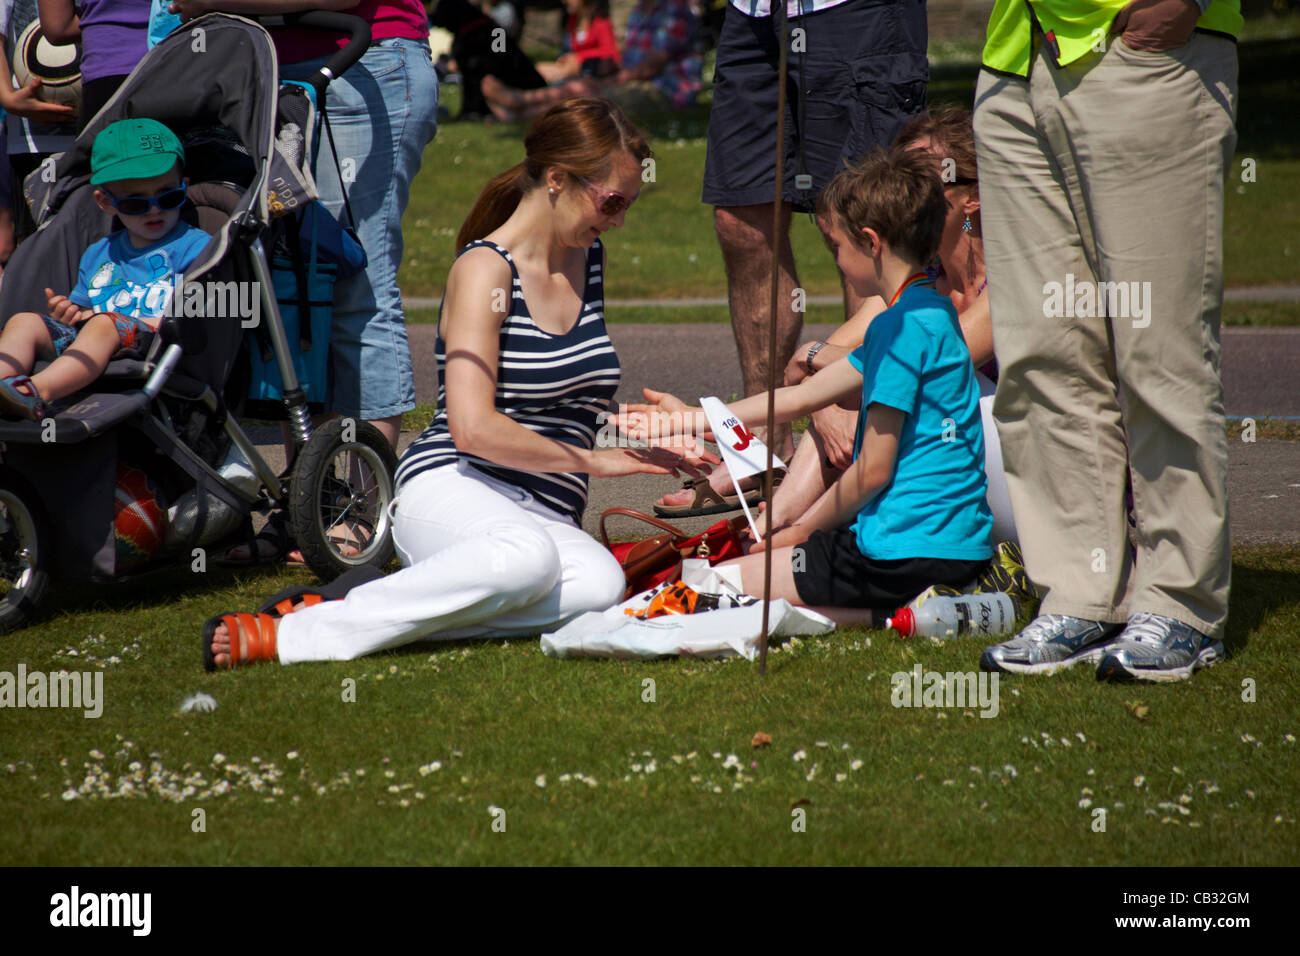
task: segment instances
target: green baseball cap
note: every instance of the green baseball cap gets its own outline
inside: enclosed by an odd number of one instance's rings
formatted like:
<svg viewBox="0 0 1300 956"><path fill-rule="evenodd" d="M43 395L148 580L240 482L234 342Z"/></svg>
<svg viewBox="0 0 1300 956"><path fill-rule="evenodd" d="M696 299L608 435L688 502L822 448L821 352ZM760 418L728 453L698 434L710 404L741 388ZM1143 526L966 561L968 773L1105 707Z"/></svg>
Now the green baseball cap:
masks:
<svg viewBox="0 0 1300 956"><path fill-rule="evenodd" d="M151 119L140 118L118 121L108 126L95 137L92 149L91 164L92 174L90 182L94 185L129 179L146 179L161 175L171 170L177 161L184 163L184 149L175 134L163 124Z"/></svg>

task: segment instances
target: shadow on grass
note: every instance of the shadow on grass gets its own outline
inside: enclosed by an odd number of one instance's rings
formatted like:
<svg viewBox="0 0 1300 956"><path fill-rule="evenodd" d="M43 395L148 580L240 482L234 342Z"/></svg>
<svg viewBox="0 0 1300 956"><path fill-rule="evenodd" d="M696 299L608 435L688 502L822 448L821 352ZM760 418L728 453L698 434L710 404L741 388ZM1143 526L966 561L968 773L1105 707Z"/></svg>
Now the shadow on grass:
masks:
<svg viewBox="0 0 1300 956"><path fill-rule="evenodd" d="M1224 640L1229 656L1235 655L1247 647L1250 634L1258 630L1265 621L1285 605L1294 605L1300 595L1300 549L1293 547L1254 548L1234 555L1229 613Z"/></svg>
<svg viewBox="0 0 1300 956"><path fill-rule="evenodd" d="M50 582L39 607L25 629L38 628L59 616L98 611L120 613L172 608L179 597L198 597L243 586L253 578L265 578L267 595L285 585L278 583L287 566L265 564L251 567L210 567L203 573L194 573L186 566L170 566L105 582L55 580ZM304 583L314 580L314 576L304 573ZM250 610L246 608L234 608L230 610Z"/></svg>

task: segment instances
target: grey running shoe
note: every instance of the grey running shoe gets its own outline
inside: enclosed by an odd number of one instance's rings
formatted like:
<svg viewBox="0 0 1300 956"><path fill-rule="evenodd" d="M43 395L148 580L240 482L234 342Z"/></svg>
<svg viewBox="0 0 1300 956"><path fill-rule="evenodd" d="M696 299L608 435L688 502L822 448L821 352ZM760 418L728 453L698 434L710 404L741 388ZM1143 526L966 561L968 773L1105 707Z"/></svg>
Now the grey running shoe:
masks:
<svg viewBox="0 0 1300 956"><path fill-rule="evenodd" d="M1013 639L984 649L980 661L981 670L1031 674L1051 674L1083 661L1096 664L1123 625L1086 620L1062 615L1039 615Z"/></svg>
<svg viewBox="0 0 1300 956"><path fill-rule="evenodd" d="M1221 641L1211 639L1191 626L1167 617L1140 611L1131 617L1125 630L1102 658L1097 671L1097 679L1118 681L1137 680L1164 682L1188 679L1193 672L1223 659L1226 651Z"/></svg>

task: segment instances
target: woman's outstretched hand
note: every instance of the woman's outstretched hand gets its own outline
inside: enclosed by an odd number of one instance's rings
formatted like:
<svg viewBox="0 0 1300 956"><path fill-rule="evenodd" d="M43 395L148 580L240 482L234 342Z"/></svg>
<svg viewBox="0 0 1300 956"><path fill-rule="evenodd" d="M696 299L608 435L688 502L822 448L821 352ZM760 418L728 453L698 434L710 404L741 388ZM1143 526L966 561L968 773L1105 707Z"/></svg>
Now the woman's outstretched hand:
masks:
<svg viewBox="0 0 1300 956"><path fill-rule="evenodd" d="M653 446L700 439L714 440L702 409L688 405L670 393L643 388L646 403L621 404L617 421L618 429L630 440L648 443Z"/></svg>
<svg viewBox="0 0 1300 956"><path fill-rule="evenodd" d="M597 450L592 453L589 474L593 477L615 477L634 474L656 474L695 477L708 476L704 465L720 463L718 458L693 441L689 440L669 446L642 448L624 448Z"/></svg>

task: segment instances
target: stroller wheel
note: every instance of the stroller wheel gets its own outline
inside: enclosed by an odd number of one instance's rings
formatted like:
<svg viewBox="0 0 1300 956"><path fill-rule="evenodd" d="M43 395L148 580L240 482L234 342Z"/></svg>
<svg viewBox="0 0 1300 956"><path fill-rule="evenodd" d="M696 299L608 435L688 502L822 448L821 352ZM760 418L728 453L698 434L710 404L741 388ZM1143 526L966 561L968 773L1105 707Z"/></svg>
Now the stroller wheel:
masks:
<svg viewBox="0 0 1300 956"><path fill-rule="evenodd" d="M40 499L27 480L7 466L0 466L0 634L23 627L36 610L47 586L50 557L48 552L49 538Z"/></svg>
<svg viewBox="0 0 1300 956"><path fill-rule="evenodd" d="M290 484L289 511L295 540L308 566L321 578L331 580L349 569L365 565L383 568L394 558L389 508L394 496L395 454L382 434L368 423L351 419L333 419L319 428L299 454Z"/></svg>

